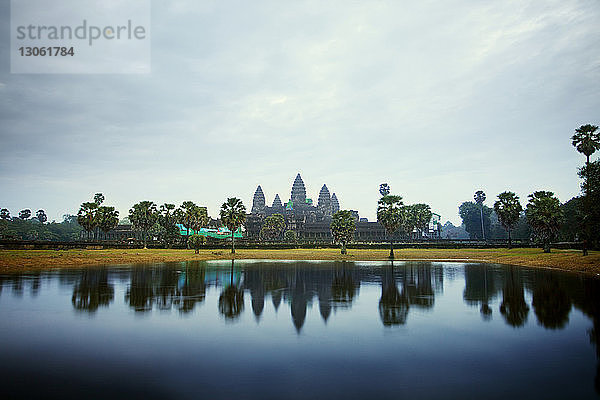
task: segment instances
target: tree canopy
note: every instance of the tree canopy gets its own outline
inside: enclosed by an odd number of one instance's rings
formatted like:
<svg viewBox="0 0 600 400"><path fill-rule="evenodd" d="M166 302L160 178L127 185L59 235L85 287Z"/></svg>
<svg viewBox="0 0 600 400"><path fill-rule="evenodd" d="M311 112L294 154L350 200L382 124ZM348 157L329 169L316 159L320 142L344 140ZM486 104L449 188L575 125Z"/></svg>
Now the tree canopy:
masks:
<svg viewBox="0 0 600 400"><path fill-rule="evenodd" d="M237 198L233 197L234 198L228 198L226 202L222 204L220 211L221 222L231 231L232 247L232 254L236 253L235 252L234 237L234 232L243 225L246 219L246 209L241 200Z"/></svg>
<svg viewBox="0 0 600 400"><path fill-rule="evenodd" d="M483 212L483 221L484 229L489 232L491 224L491 219L492 209L484 205L480 206L474 202L468 201L470 202L463 202L459 207L459 214L462 219L465 229L469 234L472 239L483 239L483 235L481 223L481 212Z"/></svg>
<svg viewBox="0 0 600 400"><path fill-rule="evenodd" d="M383 225L390 239L390 259L394 259L393 246L393 235L405 221L405 213L402 207L403 206L402 197L397 195L392 195L386 194L378 200L377 218L379 223Z"/></svg>
<svg viewBox="0 0 600 400"><path fill-rule="evenodd" d="M350 210L342 210L337 212L332 216L331 229L332 235L335 242L341 244L341 254L347 254L346 245L354 239L356 228L356 221Z"/></svg>
<svg viewBox="0 0 600 400"><path fill-rule="evenodd" d="M494 204L494 209L502 226L505 228L508 234L509 248L511 247L511 232L515 227L519 220L520 214L523 210L518 197L514 192L506 191L497 195L498 199Z"/></svg>
<svg viewBox="0 0 600 400"><path fill-rule="evenodd" d="M595 151L600 150L600 135L598 131L598 126L587 124L581 126L575 130L575 133L572 137L572 144L578 151L586 156L586 163L589 163L589 158Z"/></svg>
<svg viewBox="0 0 600 400"><path fill-rule="evenodd" d="M129 218L134 228L142 232L143 236L144 248L147 248L147 234L151 227L157 222L158 216L157 208L155 203L151 201L142 201L135 204L129 211Z"/></svg>
<svg viewBox="0 0 600 400"><path fill-rule="evenodd" d="M553 192L545 191L537 191L529 196L529 201L526 208L526 212L527 220L533 230L535 237L543 243L544 252L550 252L550 242L559 230L562 217L562 211L560 207L560 201L555 197Z"/></svg>

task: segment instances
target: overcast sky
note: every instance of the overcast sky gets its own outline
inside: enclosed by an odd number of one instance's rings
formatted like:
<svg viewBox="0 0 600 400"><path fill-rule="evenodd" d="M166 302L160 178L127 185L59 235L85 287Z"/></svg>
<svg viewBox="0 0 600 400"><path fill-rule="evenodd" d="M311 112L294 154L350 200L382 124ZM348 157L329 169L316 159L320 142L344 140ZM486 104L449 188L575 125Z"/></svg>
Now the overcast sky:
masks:
<svg viewBox="0 0 600 400"><path fill-rule="evenodd" d="M577 126L600 121L600 1L596 0L568 1L312 1L153 1L152 6L152 73L134 75L31 75L10 73L9 45L10 30L9 1L0 0L1 47L0 52L0 206L15 215L23 208L45 209L52 220L76 211L98 191L125 216L133 203L143 200L180 204L187 199L206 206L214 218L226 197L239 196L249 210L256 187L261 184L269 206L277 192L287 202L295 175L300 172L314 202L323 183L338 196L342 209L358 210L361 216L375 219L379 183L385 182L408 203L426 202L446 220L459 224L458 206L480 189L487 193L490 207L499 191L514 190L524 203L533 190L552 190L564 202L579 193L577 169L586 159L571 146L570 137Z"/></svg>

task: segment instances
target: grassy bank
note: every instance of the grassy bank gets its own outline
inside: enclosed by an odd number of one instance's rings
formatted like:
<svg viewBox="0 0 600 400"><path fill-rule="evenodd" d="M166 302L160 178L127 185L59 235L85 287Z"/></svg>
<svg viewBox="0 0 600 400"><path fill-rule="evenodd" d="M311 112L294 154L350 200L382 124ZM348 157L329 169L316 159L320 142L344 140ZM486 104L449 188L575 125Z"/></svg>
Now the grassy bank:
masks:
<svg viewBox="0 0 600 400"><path fill-rule="evenodd" d="M232 259L229 250L202 250L197 254L190 250L154 249L143 250L137 249L109 249L100 250L0 250L0 272L17 272L21 271L88 266L106 264L127 264L222 259ZM590 273L600 273L600 252L592 252L584 258L579 250L554 250L549 254L545 254L539 249L402 249L395 251L396 260L448 260L499 263L537 267L551 268ZM350 249L348 255L342 256L338 249L303 249L267 250L239 249L235 255L235 259L284 259L307 260L346 260L350 261L387 260L389 250L374 250Z"/></svg>

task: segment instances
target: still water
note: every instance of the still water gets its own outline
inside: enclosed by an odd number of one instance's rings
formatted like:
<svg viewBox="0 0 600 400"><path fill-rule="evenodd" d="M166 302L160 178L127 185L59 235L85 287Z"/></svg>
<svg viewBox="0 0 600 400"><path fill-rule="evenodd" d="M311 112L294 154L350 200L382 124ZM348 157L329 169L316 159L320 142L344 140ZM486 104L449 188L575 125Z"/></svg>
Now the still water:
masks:
<svg viewBox="0 0 600 400"><path fill-rule="evenodd" d="M405 263L365 262L213 261L109 267L0 276L0 398L66 398L281 399L312 398L339 399L434 398L599 398L600 280L594 277L500 265L416 262Z"/></svg>

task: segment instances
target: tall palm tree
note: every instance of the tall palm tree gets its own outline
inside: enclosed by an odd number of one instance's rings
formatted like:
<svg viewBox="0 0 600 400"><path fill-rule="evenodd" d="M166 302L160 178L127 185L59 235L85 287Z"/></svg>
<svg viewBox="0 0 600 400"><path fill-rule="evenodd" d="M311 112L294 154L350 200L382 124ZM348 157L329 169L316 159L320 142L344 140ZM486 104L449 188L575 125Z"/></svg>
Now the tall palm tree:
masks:
<svg viewBox="0 0 600 400"><path fill-rule="evenodd" d="M511 231L516 225L518 223L522 207L519 201L519 197L514 193L506 190L498 195L498 199L494 204L494 209L500 222L507 232L508 234L508 248L512 248L511 237Z"/></svg>
<svg viewBox="0 0 600 400"><path fill-rule="evenodd" d="M148 231L156 222L158 218L158 213L155 202L150 201L143 201L133 205L133 206L129 211L129 218L133 226L133 228L141 231L143 236L144 249L147 249L147 235Z"/></svg>
<svg viewBox="0 0 600 400"><path fill-rule="evenodd" d="M232 254L235 254L234 235L235 231L243 225L245 221L246 217L246 209L241 200L235 197L233 198L228 198L226 202L222 204L220 211L221 222L231 231L232 247Z"/></svg>
<svg viewBox="0 0 600 400"><path fill-rule="evenodd" d="M105 239L107 233L112 230L118 225L119 221L119 212L114 209L116 208L109 206L100 206L97 210L96 217L96 221L98 228L104 233Z"/></svg>
<svg viewBox="0 0 600 400"><path fill-rule="evenodd" d="M401 196L393 195L384 195L378 202L377 216L378 222L383 225L390 239L390 253L389 258L394 260L393 243L393 235L402 224L405 218L404 213L402 208L403 204Z"/></svg>
<svg viewBox="0 0 600 400"><path fill-rule="evenodd" d="M586 165L589 165L589 158L595 151L600 150L600 134L596 131L598 130L598 126L587 124L581 126L575 130L575 133L572 137L572 144L578 151L586 156Z"/></svg>
<svg viewBox="0 0 600 400"><path fill-rule="evenodd" d="M526 208L526 213L527 221L533 230L538 239L542 241L544 252L549 254L550 250L550 241L559 230L562 213L559 199L555 197L553 192L543 191L537 191L529 196L529 202Z"/></svg>
<svg viewBox="0 0 600 400"><path fill-rule="evenodd" d="M485 242L485 232L483 218L483 203L486 199L486 196L484 192L480 190L479 190L475 192L474 197L475 202L480 205L480 217L482 232L482 237Z"/></svg>
<svg viewBox="0 0 600 400"><path fill-rule="evenodd" d="M600 149L600 134L597 132L598 126L587 124L581 126L575 130L575 133L572 137L572 144L578 151L586 156L586 164L585 169L589 170L590 161L589 163L590 156L596 151ZM585 198L584 207L584 214L583 225L584 229L583 240L583 255L588 255L587 246L588 237L587 232L589 229L590 206L589 190L590 192L589 179L584 180L584 194Z"/></svg>
<svg viewBox="0 0 600 400"><path fill-rule="evenodd" d="M98 206L95 202L83 202L78 212L77 217L77 221L80 226L88 233L88 241L91 232L92 232L96 225L96 213Z"/></svg>

